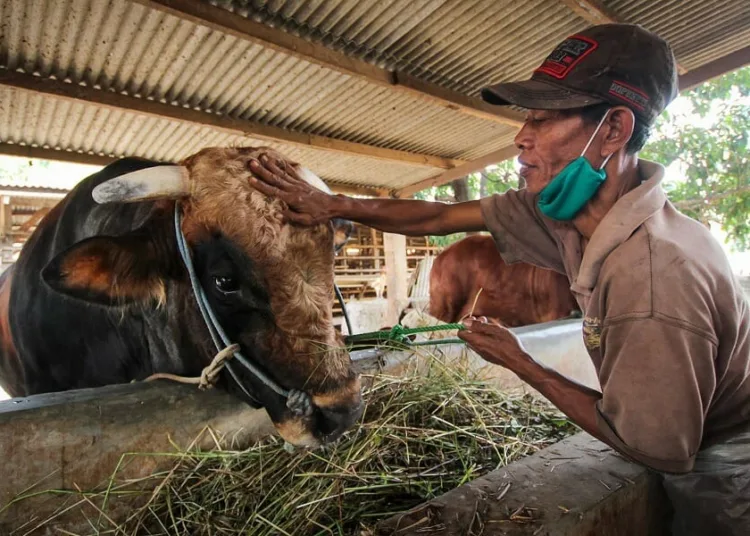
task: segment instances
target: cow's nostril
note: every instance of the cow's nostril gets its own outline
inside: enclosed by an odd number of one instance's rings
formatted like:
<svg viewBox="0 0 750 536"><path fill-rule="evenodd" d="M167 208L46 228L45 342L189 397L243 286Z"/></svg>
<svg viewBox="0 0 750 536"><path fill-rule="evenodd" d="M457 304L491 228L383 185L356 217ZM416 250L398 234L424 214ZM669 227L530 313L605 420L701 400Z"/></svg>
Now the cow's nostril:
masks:
<svg viewBox="0 0 750 536"><path fill-rule="evenodd" d="M340 407L318 408L320 417L319 422L319 433L329 441L336 439L353 425L360 417L363 411L363 404L360 404L355 407Z"/></svg>

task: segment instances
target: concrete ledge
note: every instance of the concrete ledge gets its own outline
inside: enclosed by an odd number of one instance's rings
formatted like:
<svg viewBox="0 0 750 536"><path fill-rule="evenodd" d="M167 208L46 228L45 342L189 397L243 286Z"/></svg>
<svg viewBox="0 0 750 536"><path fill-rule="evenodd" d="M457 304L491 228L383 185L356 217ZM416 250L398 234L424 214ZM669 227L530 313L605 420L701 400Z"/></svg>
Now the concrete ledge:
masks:
<svg viewBox="0 0 750 536"><path fill-rule="evenodd" d="M161 382L145 384L122 385L21 398L0 402L0 455L3 461L0 482L0 509L19 495L44 490L104 489L124 453L157 452L175 452L171 442L185 449L208 426L229 444L241 446L273 432L273 427L265 411L251 408L225 392L217 390L200 391L194 386ZM16 527L33 519L44 519L62 505L64 496L44 495L11 504L0 514L0 535L3 527ZM131 455L118 476L126 478L141 478L174 463L173 459ZM209 448L213 440L207 433L199 445Z"/></svg>
<svg viewBox="0 0 750 536"><path fill-rule="evenodd" d="M671 510L657 477L644 468L623 459L607 446L585 433L579 433L539 452L448 492L406 513L381 522L377 536L394 535L405 536L481 534L487 536L667 536Z"/></svg>

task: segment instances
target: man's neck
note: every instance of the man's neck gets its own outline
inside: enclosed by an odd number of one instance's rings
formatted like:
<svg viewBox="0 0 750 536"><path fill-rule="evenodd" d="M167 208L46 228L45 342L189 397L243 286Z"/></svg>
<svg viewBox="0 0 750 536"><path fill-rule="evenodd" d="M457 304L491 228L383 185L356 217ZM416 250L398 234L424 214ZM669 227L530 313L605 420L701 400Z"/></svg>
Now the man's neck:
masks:
<svg viewBox="0 0 750 536"><path fill-rule="evenodd" d="M573 220L574 225L587 243L602 220L620 198L640 184L642 179L638 168L638 157L634 155L619 155L612 158L606 167L607 178L594 197L586 205Z"/></svg>

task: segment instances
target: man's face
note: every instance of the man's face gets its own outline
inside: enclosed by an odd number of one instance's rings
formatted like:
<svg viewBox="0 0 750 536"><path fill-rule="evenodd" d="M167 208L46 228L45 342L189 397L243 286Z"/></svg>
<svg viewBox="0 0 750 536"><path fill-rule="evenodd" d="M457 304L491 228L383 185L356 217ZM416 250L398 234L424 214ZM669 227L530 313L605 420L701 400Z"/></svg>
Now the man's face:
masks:
<svg viewBox="0 0 750 536"><path fill-rule="evenodd" d="M521 151L518 158L522 167L520 173L526 182L526 188L533 193L538 193L569 163L580 155L596 126L587 125L580 116L575 114L569 115L555 111L543 110L529 110L525 123L515 138L515 144ZM595 152L596 143L594 143L586 156L591 157ZM596 165L599 159L591 159L592 164Z"/></svg>

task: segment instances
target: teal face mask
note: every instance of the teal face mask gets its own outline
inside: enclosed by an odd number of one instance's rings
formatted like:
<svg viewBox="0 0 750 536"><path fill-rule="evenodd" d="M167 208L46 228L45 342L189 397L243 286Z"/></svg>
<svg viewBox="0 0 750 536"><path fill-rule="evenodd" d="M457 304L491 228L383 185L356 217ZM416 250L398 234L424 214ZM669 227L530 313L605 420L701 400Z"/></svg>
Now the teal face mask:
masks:
<svg viewBox="0 0 750 536"><path fill-rule="evenodd" d="M599 169L595 170L584 156L586 152L607 116L608 111L603 116L580 156L568 164L539 194L537 203L542 213L553 219L561 221L567 221L572 219L594 195L606 178L604 167L612 155L607 156Z"/></svg>

